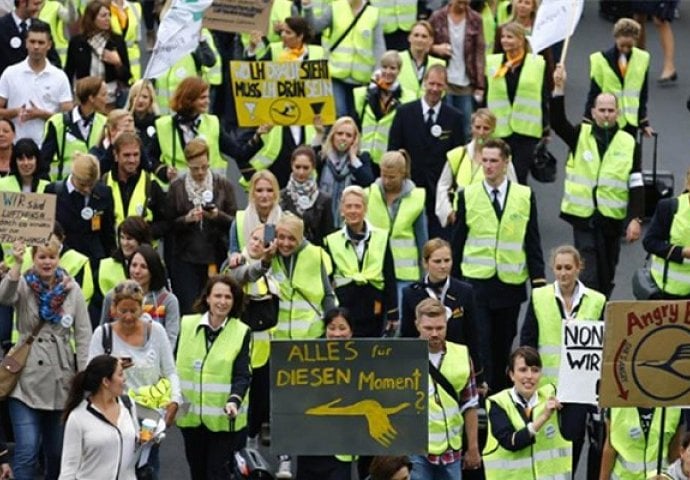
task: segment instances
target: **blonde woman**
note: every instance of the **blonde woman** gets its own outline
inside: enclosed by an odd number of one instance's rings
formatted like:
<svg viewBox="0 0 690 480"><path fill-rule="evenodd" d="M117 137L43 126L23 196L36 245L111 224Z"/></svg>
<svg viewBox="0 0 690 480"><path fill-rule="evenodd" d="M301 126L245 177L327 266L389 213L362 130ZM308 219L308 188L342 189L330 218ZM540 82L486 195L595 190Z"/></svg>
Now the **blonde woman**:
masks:
<svg viewBox="0 0 690 480"><path fill-rule="evenodd" d="M100 140L98 144L90 148L89 153L97 157L99 161L100 169L102 175L110 172L113 168L118 169L114 165L114 160L113 145L116 139L121 133L126 132L135 133L135 126L133 116L128 110L118 108L110 111L107 116L107 121Z"/></svg>
<svg viewBox="0 0 690 480"><path fill-rule="evenodd" d="M152 83L147 79L140 79L131 86L126 108L132 113L135 127L144 145L143 151L148 152L151 147L151 142L156 133L155 122L160 115L160 110L156 98L156 94Z"/></svg>

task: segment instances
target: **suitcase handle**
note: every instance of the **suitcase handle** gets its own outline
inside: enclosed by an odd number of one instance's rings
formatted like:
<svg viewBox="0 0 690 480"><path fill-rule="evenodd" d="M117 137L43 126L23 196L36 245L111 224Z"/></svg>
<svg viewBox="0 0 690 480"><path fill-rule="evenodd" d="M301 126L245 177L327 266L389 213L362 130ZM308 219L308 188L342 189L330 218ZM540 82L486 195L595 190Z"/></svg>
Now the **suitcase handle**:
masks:
<svg viewBox="0 0 690 480"><path fill-rule="evenodd" d="M653 155L652 175L653 185L656 185L657 177L658 155L658 132L653 132L652 137L654 138ZM644 142L644 134L641 129L639 132L639 141L640 155L642 155L642 150Z"/></svg>

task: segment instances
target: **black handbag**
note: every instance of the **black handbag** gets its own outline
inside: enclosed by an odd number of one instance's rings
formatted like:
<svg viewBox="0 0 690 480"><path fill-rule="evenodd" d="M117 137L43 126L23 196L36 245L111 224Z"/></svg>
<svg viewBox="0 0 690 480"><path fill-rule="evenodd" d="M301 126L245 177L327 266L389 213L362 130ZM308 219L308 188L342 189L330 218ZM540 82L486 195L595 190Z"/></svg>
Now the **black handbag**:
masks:
<svg viewBox="0 0 690 480"><path fill-rule="evenodd" d="M552 183L556 181L557 164L557 160L548 150L546 142L542 140L537 145L535 148L534 155L532 162L530 165L530 172L533 178L539 182L544 183Z"/></svg>
<svg viewBox="0 0 690 480"><path fill-rule="evenodd" d="M270 297L262 300L257 300L249 299L241 316L241 320L250 327L252 331L264 331L277 325L279 306L279 298L272 294Z"/></svg>
<svg viewBox="0 0 690 480"><path fill-rule="evenodd" d="M663 288L660 288L652 277L650 263L650 256L648 255L644 266L636 270L632 278L632 288L634 296L638 300L643 300L658 299L662 298ZM666 283L668 270L668 261L664 262L663 280L662 281L664 287Z"/></svg>

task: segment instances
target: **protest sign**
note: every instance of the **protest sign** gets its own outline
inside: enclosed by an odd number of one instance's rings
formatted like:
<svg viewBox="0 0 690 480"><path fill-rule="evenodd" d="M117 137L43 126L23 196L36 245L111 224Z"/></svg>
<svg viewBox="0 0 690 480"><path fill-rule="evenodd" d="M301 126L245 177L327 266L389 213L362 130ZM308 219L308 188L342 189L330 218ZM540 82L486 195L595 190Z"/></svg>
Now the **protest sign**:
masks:
<svg viewBox="0 0 690 480"><path fill-rule="evenodd" d="M560 42L573 34L582 14L584 6L584 0L544 0L539 4L531 34L528 38L530 44L533 52L537 53L556 43Z"/></svg>
<svg viewBox="0 0 690 480"><path fill-rule="evenodd" d="M606 323L600 395L600 405L608 407L650 407L690 405L690 301L630 301L625 302L611 302L607 304L605 319Z"/></svg>
<svg viewBox="0 0 690 480"><path fill-rule="evenodd" d="M242 32L249 33L255 30L262 32L268 32L270 16L273 0L214 0L211 6L205 13L203 21L204 27L214 30L229 32Z"/></svg>
<svg viewBox="0 0 690 480"><path fill-rule="evenodd" d="M562 322L563 326L559 373L558 378L558 397L561 402L588 404L597 405L598 389L602 359L602 352L604 332L604 322L597 321L578 320L574 321Z"/></svg>
<svg viewBox="0 0 690 480"><path fill-rule="evenodd" d="M344 341L309 340L301 341L271 341L270 373L271 379L271 439L273 451L294 454L323 455L345 454L378 455L422 454L426 451L428 439L427 397L428 387L428 347L425 341L413 339L359 339Z"/></svg>
<svg viewBox="0 0 690 480"><path fill-rule="evenodd" d="M45 245L53 230L56 207L56 196L52 194L20 193L2 191L0 195L3 199L0 203L0 243L10 243L21 239L29 246Z"/></svg>
<svg viewBox="0 0 690 480"><path fill-rule="evenodd" d="M314 60L301 62L244 62L236 61L230 62L232 91L235 101L238 124L243 127L257 126L267 124L282 126L303 125L313 125L314 116L320 114L325 125L332 124L335 119L335 107L327 60Z"/></svg>

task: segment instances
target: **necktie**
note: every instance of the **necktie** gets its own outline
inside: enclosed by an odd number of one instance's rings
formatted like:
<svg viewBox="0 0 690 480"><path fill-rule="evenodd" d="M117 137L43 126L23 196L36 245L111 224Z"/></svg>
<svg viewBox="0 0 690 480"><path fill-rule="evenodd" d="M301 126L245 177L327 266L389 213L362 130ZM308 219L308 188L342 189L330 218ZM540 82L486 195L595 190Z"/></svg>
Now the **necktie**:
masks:
<svg viewBox="0 0 690 480"><path fill-rule="evenodd" d="M493 197L492 204L496 214L499 219L501 218L502 212L500 202L498 198L499 190L497 189L493 189L492 192Z"/></svg>
<svg viewBox="0 0 690 480"><path fill-rule="evenodd" d="M430 131L434 124L434 110L430 108L427 112L427 116L425 124L428 132L429 131Z"/></svg>
<svg viewBox="0 0 690 480"><path fill-rule="evenodd" d="M626 73L627 69L627 62L628 64L627 58L624 54L620 54L618 61L619 70L620 70L622 76L624 77Z"/></svg>
<svg viewBox="0 0 690 480"><path fill-rule="evenodd" d="M24 20L22 20L19 25L20 33L21 38L24 39L26 38L28 30L28 25L26 21Z"/></svg>

